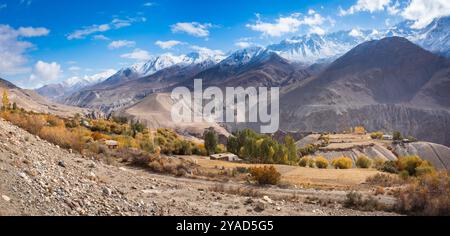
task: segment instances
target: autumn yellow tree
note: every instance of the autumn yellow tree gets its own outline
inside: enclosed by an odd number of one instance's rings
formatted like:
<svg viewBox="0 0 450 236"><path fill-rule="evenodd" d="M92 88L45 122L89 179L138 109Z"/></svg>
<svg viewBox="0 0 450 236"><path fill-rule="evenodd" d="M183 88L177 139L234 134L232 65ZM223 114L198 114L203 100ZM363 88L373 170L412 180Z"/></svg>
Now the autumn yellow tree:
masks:
<svg viewBox="0 0 450 236"><path fill-rule="evenodd" d="M354 128L354 133L364 135L362 134L366 134L366 131L364 127L362 126L358 126Z"/></svg>
<svg viewBox="0 0 450 236"><path fill-rule="evenodd" d="M2 110L7 110L9 107L9 99L7 90L5 90L3 91L2 100Z"/></svg>

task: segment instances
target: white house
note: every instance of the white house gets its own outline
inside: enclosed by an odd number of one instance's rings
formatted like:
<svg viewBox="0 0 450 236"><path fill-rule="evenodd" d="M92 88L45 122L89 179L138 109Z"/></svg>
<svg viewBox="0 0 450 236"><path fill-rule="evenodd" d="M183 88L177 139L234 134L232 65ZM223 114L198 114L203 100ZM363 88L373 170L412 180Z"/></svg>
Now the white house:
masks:
<svg viewBox="0 0 450 236"><path fill-rule="evenodd" d="M217 160L233 162L242 162L242 158L241 160L237 155L230 153L221 153L223 154L218 154L210 155L210 159L213 160Z"/></svg>

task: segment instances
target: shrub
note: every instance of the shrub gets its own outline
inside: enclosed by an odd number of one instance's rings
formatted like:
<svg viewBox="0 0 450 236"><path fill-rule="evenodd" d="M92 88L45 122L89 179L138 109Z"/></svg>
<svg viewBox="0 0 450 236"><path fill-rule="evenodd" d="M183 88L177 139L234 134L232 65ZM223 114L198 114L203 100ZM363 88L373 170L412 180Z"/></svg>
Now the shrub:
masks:
<svg viewBox="0 0 450 236"><path fill-rule="evenodd" d="M425 161L423 162L422 162L420 166L416 168L416 176L421 176L431 174L435 172L436 170L429 162Z"/></svg>
<svg viewBox="0 0 450 236"><path fill-rule="evenodd" d="M408 172L410 176L415 176L416 172L416 168L420 166L422 164L422 160L417 156L408 156L406 157L400 157L397 162L398 162L398 168L401 172L402 171L404 170Z"/></svg>
<svg viewBox="0 0 450 236"><path fill-rule="evenodd" d="M153 161L148 164L149 169L154 172L161 173L163 172L163 166L157 161Z"/></svg>
<svg viewBox="0 0 450 236"><path fill-rule="evenodd" d="M315 158L315 163L316 167L320 169L324 169L328 168L329 164L329 161L325 158L321 156Z"/></svg>
<svg viewBox="0 0 450 236"><path fill-rule="evenodd" d="M312 162L313 164L313 159L311 157L307 156L303 157L302 157L299 162L299 166L303 167L307 167L311 165Z"/></svg>
<svg viewBox="0 0 450 236"><path fill-rule="evenodd" d="M95 154L106 154L108 153L107 149L108 151L107 147L97 142L96 142L86 145L88 146L87 149L91 152Z"/></svg>
<svg viewBox="0 0 450 236"><path fill-rule="evenodd" d="M317 151L319 150L319 146L317 145L311 144L306 145L304 148L299 148L298 150L301 154L303 156L312 155Z"/></svg>
<svg viewBox="0 0 450 236"><path fill-rule="evenodd" d="M413 215L426 215L435 216L439 215L446 216L450 216L450 175L446 172L435 172L435 173L424 175L416 179L409 185L405 188L401 190L397 197L396 209L402 213Z"/></svg>
<svg viewBox="0 0 450 236"><path fill-rule="evenodd" d="M315 168L315 160L313 159L311 159L308 164L308 167L311 168Z"/></svg>
<svg viewBox="0 0 450 236"><path fill-rule="evenodd" d="M374 132L370 134L370 137L373 139L382 139L384 134L383 132Z"/></svg>
<svg viewBox="0 0 450 236"><path fill-rule="evenodd" d="M107 135L97 132L93 132L91 135L91 136L95 142L96 141L103 139L106 139L107 140L111 138Z"/></svg>
<svg viewBox="0 0 450 236"><path fill-rule="evenodd" d="M173 174L171 173L175 173L176 168L177 169L176 165L172 163L170 161L168 162L163 162L162 166L163 168L163 172Z"/></svg>
<svg viewBox="0 0 450 236"><path fill-rule="evenodd" d="M156 148L153 141L149 139L143 139L138 142L139 144L140 149L147 152L152 153L154 153L156 149Z"/></svg>
<svg viewBox="0 0 450 236"><path fill-rule="evenodd" d="M207 151L206 150L204 144L194 144L192 148L192 152L194 155L205 156L207 155Z"/></svg>
<svg viewBox="0 0 450 236"><path fill-rule="evenodd" d="M43 117L41 116L34 117L34 118L27 116L26 119L25 125L23 128L33 134L37 135L45 125L46 122L45 121Z"/></svg>
<svg viewBox="0 0 450 236"><path fill-rule="evenodd" d="M355 134L359 134L363 135L361 134L366 134L366 131L364 127L362 126L358 126L354 128L354 132Z"/></svg>
<svg viewBox="0 0 450 236"><path fill-rule="evenodd" d="M64 127L65 125L64 121L63 120L51 115L50 115L45 118L47 118L47 122L49 126L54 127Z"/></svg>
<svg viewBox="0 0 450 236"><path fill-rule="evenodd" d="M352 192L347 193L346 198L344 202L344 206L348 208L352 208L354 207L361 206L363 203L363 197L361 193L354 191L350 191Z"/></svg>
<svg viewBox="0 0 450 236"><path fill-rule="evenodd" d="M250 172L249 168L243 167L236 167L235 169L237 173L244 174L246 174Z"/></svg>
<svg viewBox="0 0 450 236"><path fill-rule="evenodd" d="M281 174L276 170L274 166L266 166L262 167L255 167L250 169L250 172L252 179L261 185L274 185L278 184L281 178Z"/></svg>
<svg viewBox="0 0 450 236"><path fill-rule="evenodd" d="M399 171L403 171L407 172L409 176L419 176L425 174L429 174L433 172L435 170L431 163L427 161L422 160L420 157L416 156L409 156L405 157L402 157L397 160L397 166Z"/></svg>
<svg viewBox="0 0 450 236"><path fill-rule="evenodd" d="M385 162L386 161L380 158L375 158L373 162L373 167L376 169L381 171Z"/></svg>
<svg viewBox="0 0 450 236"><path fill-rule="evenodd" d="M113 118L112 116L112 120L117 123L122 124L126 124L128 123L128 119L127 117L119 116L116 117L115 115Z"/></svg>
<svg viewBox="0 0 450 236"><path fill-rule="evenodd" d="M370 168L372 164L372 160L365 156L362 156L358 157L358 158L356 162L356 166L359 168L361 168L365 169Z"/></svg>
<svg viewBox="0 0 450 236"><path fill-rule="evenodd" d="M134 138L130 136L124 135L117 135L119 136L115 136L113 139L118 142L119 148L138 148L139 146Z"/></svg>
<svg viewBox="0 0 450 236"><path fill-rule="evenodd" d="M384 162L383 166L381 167L381 171L394 174L398 174L399 172L397 165L397 162L395 161L386 161L388 162Z"/></svg>
<svg viewBox="0 0 450 236"><path fill-rule="evenodd" d="M346 198L344 202L344 207L352 209L355 209L365 211L369 211L382 210L386 209L386 206L385 206L377 201L378 200L371 196L364 198L362 194L358 192L352 191L346 195Z"/></svg>
<svg viewBox="0 0 450 236"><path fill-rule="evenodd" d="M69 149L70 148L77 151L81 153L82 152L87 141L90 137L89 132L82 128L77 128L70 130L66 129L63 127L43 127L39 133L39 136L44 139L63 148Z"/></svg>
<svg viewBox="0 0 450 236"><path fill-rule="evenodd" d="M145 167L149 167L150 162L152 162L151 158L152 157L148 155L143 153L129 153L128 155L132 156L131 157L131 164L136 166Z"/></svg>
<svg viewBox="0 0 450 236"><path fill-rule="evenodd" d="M387 187L391 187L396 185L400 183L401 182L396 175L381 174L379 173L375 175L367 178L366 181L368 184L378 186Z"/></svg>
<svg viewBox="0 0 450 236"><path fill-rule="evenodd" d="M337 158L332 161L332 165L337 169L348 169L352 168L353 164L353 160L347 157L340 157L342 158Z"/></svg>
<svg viewBox="0 0 450 236"><path fill-rule="evenodd" d="M409 171L404 170L402 171L400 171L398 175L399 175L399 177L403 180L408 180L410 176L408 172Z"/></svg>

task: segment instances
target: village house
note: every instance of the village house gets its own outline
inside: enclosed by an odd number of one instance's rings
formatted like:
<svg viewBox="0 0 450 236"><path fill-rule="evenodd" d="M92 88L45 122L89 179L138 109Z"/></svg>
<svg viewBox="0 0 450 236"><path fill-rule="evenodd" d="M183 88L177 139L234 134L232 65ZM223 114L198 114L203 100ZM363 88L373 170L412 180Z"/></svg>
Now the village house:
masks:
<svg viewBox="0 0 450 236"><path fill-rule="evenodd" d="M210 160L218 160L232 162L242 162L242 158L241 160L237 155L229 153L221 153L223 154L218 154L210 155Z"/></svg>
<svg viewBox="0 0 450 236"><path fill-rule="evenodd" d="M113 140L105 140L104 142L106 146L110 149L117 149L118 147L119 146L117 141Z"/></svg>

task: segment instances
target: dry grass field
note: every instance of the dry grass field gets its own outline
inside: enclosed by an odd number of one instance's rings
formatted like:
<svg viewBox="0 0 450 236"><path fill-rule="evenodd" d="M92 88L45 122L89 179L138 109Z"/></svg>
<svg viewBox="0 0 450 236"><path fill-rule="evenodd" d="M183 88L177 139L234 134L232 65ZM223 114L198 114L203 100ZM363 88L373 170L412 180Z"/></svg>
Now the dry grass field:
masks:
<svg viewBox="0 0 450 236"><path fill-rule="evenodd" d="M359 188L363 187L363 184L367 178L375 175L380 172L374 169L357 169L355 168L346 170L328 169L305 168L298 166L278 165L274 165L278 171L282 174L281 182L284 184L295 185L298 187L310 187L328 189L342 189ZM248 167L262 166L255 164L235 163L231 162L211 160L205 157L190 156L188 159L195 160L197 164L204 168L204 171L210 171L214 173L225 170L230 170L239 167L243 167L250 168Z"/></svg>

